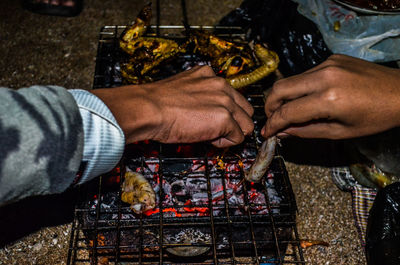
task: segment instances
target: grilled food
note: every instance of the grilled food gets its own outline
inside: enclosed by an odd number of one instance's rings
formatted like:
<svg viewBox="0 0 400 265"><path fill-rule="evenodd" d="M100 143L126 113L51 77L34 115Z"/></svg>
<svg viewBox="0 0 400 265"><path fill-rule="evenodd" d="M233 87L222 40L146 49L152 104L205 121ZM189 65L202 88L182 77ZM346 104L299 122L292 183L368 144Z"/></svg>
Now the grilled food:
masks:
<svg viewBox="0 0 400 265"><path fill-rule="evenodd" d="M277 145L278 140L276 136L274 136L269 138L265 141L263 143L259 149L255 161L252 165L249 170L245 172L245 179L248 181L257 183L261 181L262 178L266 172L274 157L275 153L276 143Z"/></svg>
<svg viewBox="0 0 400 265"><path fill-rule="evenodd" d="M142 174L135 172L126 172L124 181L122 185L122 192L121 199L122 201L130 204L130 207L135 213L139 214L151 209L155 207L156 198L155 193L150 184Z"/></svg>
<svg viewBox="0 0 400 265"><path fill-rule="evenodd" d="M276 53L269 50L260 44L256 44L254 48L255 57L252 50L248 45L240 44L222 39L205 30L194 29L186 28L187 40L179 44L173 40L164 38L148 37L144 36L146 30L151 18L151 6L146 5L135 20L133 24L126 29L122 34L119 42L121 49L131 57L128 62L122 63L121 68L122 75L128 83L137 84L154 81L151 75L160 64L181 54L186 53L200 55L210 62L217 75L224 77L235 88L241 88L247 86L260 80L276 70L279 63L279 59Z"/></svg>

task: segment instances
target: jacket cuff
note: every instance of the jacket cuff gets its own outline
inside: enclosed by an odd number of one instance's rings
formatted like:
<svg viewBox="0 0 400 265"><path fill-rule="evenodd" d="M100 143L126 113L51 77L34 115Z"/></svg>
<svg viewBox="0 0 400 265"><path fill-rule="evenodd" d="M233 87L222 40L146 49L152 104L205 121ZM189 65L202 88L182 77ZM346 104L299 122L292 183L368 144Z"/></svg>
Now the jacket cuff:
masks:
<svg viewBox="0 0 400 265"><path fill-rule="evenodd" d="M121 158L124 150L125 142L125 137L123 132L113 115L106 105L95 95L85 90L75 89L68 90L74 98L79 108L80 113L82 117L84 132L84 146L83 157L81 167L82 171L79 173L78 177L74 182L77 184L81 184L113 169Z"/></svg>

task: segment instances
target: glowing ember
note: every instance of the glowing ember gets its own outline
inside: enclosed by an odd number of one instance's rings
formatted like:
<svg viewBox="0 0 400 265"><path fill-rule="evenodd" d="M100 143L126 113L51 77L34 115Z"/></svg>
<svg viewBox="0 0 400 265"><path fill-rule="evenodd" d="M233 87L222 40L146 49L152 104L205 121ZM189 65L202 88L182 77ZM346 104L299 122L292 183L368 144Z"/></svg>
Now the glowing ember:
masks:
<svg viewBox="0 0 400 265"><path fill-rule="evenodd" d="M268 194L270 203L274 205L279 205L281 200L274 188L274 172L269 173L265 182L266 188L263 184L246 183L246 192L243 185L239 184L243 177L243 171L252 165L253 159L247 158L240 159L236 157L228 159L218 157L214 159L184 159L163 161L164 166L160 169L160 160L155 158L145 161L132 159L128 161L126 170L138 172L144 175L151 185L156 194L156 208L147 211L142 214L148 217L160 214L160 204L164 217L173 217L208 216L212 207L213 216L225 215L224 205L228 202L230 215L244 215L246 211L250 210L252 214L264 214L269 212L266 203L266 194ZM128 214L123 214L123 219L136 219L138 216L132 212ZM107 205L107 199L102 198L102 209L113 208L113 205ZM120 180L114 176L110 176L104 183ZM98 200L95 196L90 208L95 209ZM116 199L111 199L112 204L117 204ZM130 205L122 203L124 207ZM242 207L250 204L250 207Z"/></svg>

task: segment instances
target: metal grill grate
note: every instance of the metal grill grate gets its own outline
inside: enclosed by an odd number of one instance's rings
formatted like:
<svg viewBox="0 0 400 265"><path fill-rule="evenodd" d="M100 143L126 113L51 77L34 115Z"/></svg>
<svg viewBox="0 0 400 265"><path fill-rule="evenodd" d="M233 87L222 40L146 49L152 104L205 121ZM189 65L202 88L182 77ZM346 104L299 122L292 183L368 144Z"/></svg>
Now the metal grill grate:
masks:
<svg viewBox="0 0 400 265"><path fill-rule="evenodd" d="M224 187L222 205L212 202L211 184L212 180L217 178L224 182L224 175L228 172L222 170L215 174L211 174L211 166L206 167L202 174L206 177L207 187L208 204L200 204L196 207L205 207L211 210L205 216L177 217L172 217L165 214L168 208L159 201L158 210L164 214L157 214L150 216L137 216L132 219L130 208L119 200L120 194L119 183L110 186L109 182L122 174L111 174L100 178L96 183L90 183L83 192L86 198L76 209L76 213L72 231L68 264L108 264L103 261L107 260L112 264L173 264L263 264L303 264L303 260L295 224L295 207L290 185L282 160L278 157L274 161L269 173L274 175L274 185L277 192L283 199L280 203L274 203L268 199L262 204L250 203L249 185L244 187L245 203L241 207L245 209L243 215L233 215L232 212L240 206L228 202L228 190ZM146 163L159 163L158 173L160 178L160 183L174 175L180 174L181 170L171 170L171 165L182 164L186 166L192 164L192 158L169 158L147 159L142 158L134 161L141 164L141 171L146 173ZM209 234L211 238L208 242L194 243L183 242L175 243L166 241L163 235L172 234L189 229L194 229L203 233ZM183 252L203 253L193 257L178 256L174 255L174 249L179 252L179 247L189 247ZM268 183L264 182L260 188L266 199L271 197ZM258 214L252 210L257 207L268 209L268 213ZM201 166L210 164L207 157L203 157L200 161ZM225 162L237 163L239 158L225 158ZM242 178L242 172L238 172L232 178ZM215 211L219 208L222 213L214 216ZM162 189L159 189L159 197L163 197ZM188 206L174 206L177 209ZM108 208L100 207L104 203ZM114 200L114 204L109 203Z"/></svg>
<svg viewBox="0 0 400 265"><path fill-rule="evenodd" d="M122 163L112 172L82 186L81 197L76 207L72 229L67 264L305 264L296 227L296 205L290 182L282 158L277 155L262 183L258 185L247 183L236 190L229 187L229 183L238 183L243 177L243 170L240 164L249 165L254 159L256 151L262 140L259 132L265 122L263 90L274 82L272 77L254 84L245 95L254 108L255 131L242 145L232 148L220 160L215 155L220 153L205 143L189 145L169 145L154 143L141 143L130 147L125 154ZM119 62L124 55L119 51L118 38L126 26L107 26L101 29L93 88L115 87L123 84L119 71ZM126 169L141 172L157 189L158 201L156 211L150 215L134 215L128 205L120 200L122 180ZM165 202L168 187L171 183L182 180L187 182L203 180L204 191L206 195L200 203L189 205L175 203L169 204ZM192 28L200 28L212 30L218 35L236 41L244 41L244 35L239 27L192 26ZM183 26L152 26L149 34L178 39L182 37ZM176 238L192 232L198 236L203 236L202 240L180 241ZM220 183L221 189L217 195L214 188L216 182ZM231 201L232 195L243 200L239 202ZM254 201L254 194L264 201ZM181 150L189 150L190 155L184 152ZM184 60L191 60L183 54Z"/></svg>

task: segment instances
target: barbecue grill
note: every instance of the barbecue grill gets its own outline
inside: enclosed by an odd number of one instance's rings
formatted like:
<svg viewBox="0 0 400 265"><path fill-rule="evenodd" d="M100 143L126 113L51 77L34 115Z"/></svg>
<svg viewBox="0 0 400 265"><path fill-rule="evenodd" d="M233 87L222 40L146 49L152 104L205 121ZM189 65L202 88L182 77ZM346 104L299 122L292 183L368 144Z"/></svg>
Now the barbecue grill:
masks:
<svg viewBox="0 0 400 265"><path fill-rule="evenodd" d="M274 77L268 77L245 90L244 94L255 110L255 129L253 135L247 137L243 144L226 150L218 150L207 143L180 145L151 142L142 142L128 146L121 163L111 172L82 186L75 213L72 229L67 264L305 264L296 227L296 203L283 159L277 154L260 184L248 183L239 184L244 176L243 172L254 161L258 147L263 140L259 133L265 121L264 106L264 90L273 84ZM119 48L118 39L126 26L106 26L101 29L94 79L94 88L115 87L123 84L120 72L120 62L124 60L124 55ZM126 170L142 173L150 182L157 195L157 208L139 215L134 214L127 204L121 201L121 187ZM182 34L184 26L159 25L159 12L157 12L157 25L150 27L148 35L167 37L177 40L186 38ZM183 54L158 74L160 79L183 70L182 65L189 66L199 63L200 59L190 54ZM245 42L245 35L240 27L190 26L214 31L216 35L238 42ZM157 1L157 11L161 10ZM187 21L185 10L183 19Z"/></svg>

